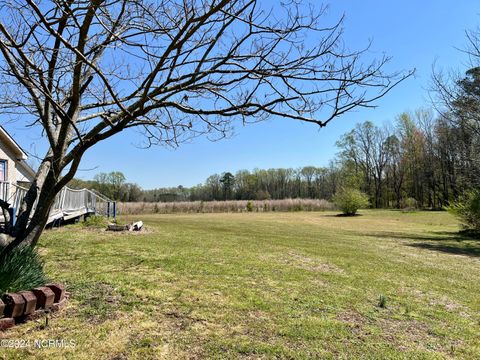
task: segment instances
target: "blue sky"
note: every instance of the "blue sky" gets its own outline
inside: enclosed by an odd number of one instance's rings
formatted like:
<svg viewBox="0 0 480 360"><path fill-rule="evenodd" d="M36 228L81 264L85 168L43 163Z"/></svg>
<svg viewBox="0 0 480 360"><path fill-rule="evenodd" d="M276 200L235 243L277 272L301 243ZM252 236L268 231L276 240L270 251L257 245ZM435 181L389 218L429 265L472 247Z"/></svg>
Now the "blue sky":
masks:
<svg viewBox="0 0 480 360"><path fill-rule="evenodd" d="M373 40L372 54L380 56L384 53L394 58L388 67L392 70L417 69L416 76L407 80L378 102L376 109L364 109L344 115L320 130L313 125L275 118L266 122L237 128L233 137L215 142L200 138L174 149L159 147L141 150L137 146L141 140L133 131L125 133L99 144L88 152L82 161L77 177L90 180L97 172L122 171L130 182L135 182L145 188L182 185L189 186L203 182L208 175L227 171L234 172L241 169L313 166L325 166L337 151L335 143L339 136L352 128L355 123L368 120L381 124L391 121L401 112L428 105L427 88L429 84L432 65L435 60L439 67L464 69L466 59L455 47L460 48L465 45L464 30L475 28L480 22L480 1L417 1L343 0L330 3L326 19L331 22L345 12L345 43L351 48L358 49L366 45L369 39ZM42 142L31 130L20 128L13 123L4 125L28 152L38 153Z"/></svg>

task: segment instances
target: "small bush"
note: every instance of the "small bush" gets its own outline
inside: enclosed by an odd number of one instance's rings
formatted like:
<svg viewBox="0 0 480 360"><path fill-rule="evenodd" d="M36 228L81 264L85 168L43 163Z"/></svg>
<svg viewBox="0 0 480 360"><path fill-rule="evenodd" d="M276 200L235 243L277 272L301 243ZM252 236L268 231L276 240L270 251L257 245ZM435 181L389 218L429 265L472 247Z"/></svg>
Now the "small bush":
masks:
<svg viewBox="0 0 480 360"><path fill-rule="evenodd" d="M253 203L250 201L248 201L246 205L246 208L248 212L252 212L253 210Z"/></svg>
<svg viewBox="0 0 480 360"><path fill-rule="evenodd" d="M414 211L418 209L418 204L417 200L411 197L409 197L403 201L403 211L408 211L406 212Z"/></svg>
<svg viewBox="0 0 480 360"><path fill-rule="evenodd" d="M334 199L333 199L336 206L341 210L343 214L351 216L355 215L358 209L368 207L369 203L368 196L364 193L356 189L346 188L335 194Z"/></svg>
<svg viewBox="0 0 480 360"><path fill-rule="evenodd" d="M106 228L108 224L107 218L103 216L93 215L86 217L86 219L82 223L83 226L87 228Z"/></svg>
<svg viewBox="0 0 480 360"><path fill-rule="evenodd" d="M378 306L381 308L386 308L387 299L385 295L381 294L379 297Z"/></svg>
<svg viewBox="0 0 480 360"><path fill-rule="evenodd" d="M29 290L36 287L44 285L48 282L43 270L43 264L36 250L28 246L23 246L23 247L15 249L7 258L5 262L0 265L0 295L10 292L15 292L25 290Z"/></svg>
<svg viewBox="0 0 480 360"><path fill-rule="evenodd" d="M458 218L461 222L463 227L468 230L480 231L480 190L476 190L469 192L460 200L446 209Z"/></svg>

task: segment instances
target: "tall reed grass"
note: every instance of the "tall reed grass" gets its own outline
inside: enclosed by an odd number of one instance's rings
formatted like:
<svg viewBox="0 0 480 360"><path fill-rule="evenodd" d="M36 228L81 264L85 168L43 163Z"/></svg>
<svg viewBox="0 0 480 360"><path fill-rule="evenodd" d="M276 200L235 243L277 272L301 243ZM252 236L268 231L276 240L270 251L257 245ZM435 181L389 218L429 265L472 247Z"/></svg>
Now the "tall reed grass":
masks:
<svg viewBox="0 0 480 360"><path fill-rule="evenodd" d="M334 209L334 205L326 200L320 199L285 199L281 200L250 200L207 201L179 202L161 202L155 203L145 202L117 203L117 210L119 214L126 215L148 214L193 213L222 213L231 212L235 213L242 212L261 212L278 211L282 212L299 211L324 211Z"/></svg>

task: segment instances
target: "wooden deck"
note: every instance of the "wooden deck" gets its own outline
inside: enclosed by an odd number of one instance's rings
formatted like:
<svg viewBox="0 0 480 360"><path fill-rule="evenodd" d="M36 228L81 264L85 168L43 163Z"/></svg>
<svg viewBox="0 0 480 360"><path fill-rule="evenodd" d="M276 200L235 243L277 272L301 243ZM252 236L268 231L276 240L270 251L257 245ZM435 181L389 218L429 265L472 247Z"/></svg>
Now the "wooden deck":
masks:
<svg viewBox="0 0 480 360"><path fill-rule="evenodd" d="M100 194L88 189L84 189L78 190L65 187L57 196L51 210L47 224L48 225L79 218L86 215L96 214L115 217L116 213L116 206L115 202ZM17 185L5 182L0 182L0 198L10 203L14 210L16 215L22 201L27 191L27 189ZM0 221L3 222L3 216L0 216Z"/></svg>

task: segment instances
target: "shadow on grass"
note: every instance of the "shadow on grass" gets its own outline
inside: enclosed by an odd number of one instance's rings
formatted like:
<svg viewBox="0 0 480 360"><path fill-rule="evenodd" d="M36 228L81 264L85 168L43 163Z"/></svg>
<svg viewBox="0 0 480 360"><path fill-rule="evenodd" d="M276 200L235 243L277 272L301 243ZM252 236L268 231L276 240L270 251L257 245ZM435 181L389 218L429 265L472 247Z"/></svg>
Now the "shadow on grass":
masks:
<svg viewBox="0 0 480 360"><path fill-rule="evenodd" d="M437 244L421 243L412 244L408 245L408 246L442 252L459 255L463 255L473 257L480 257L480 246L471 246L469 245L457 246L449 244Z"/></svg>
<svg viewBox="0 0 480 360"><path fill-rule="evenodd" d="M347 214L340 213L336 214L325 214L322 216L327 217L344 217L348 218L357 217L363 216L364 215L359 213L353 214Z"/></svg>
<svg viewBox="0 0 480 360"><path fill-rule="evenodd" d="M370 234L368 235L371 236L381 238L393 238L412 241L414 243L407 243L406 246L424 249L458 255L462 255L472 257L480 257L480 239L478 233L473 233L464 231L456 232L451 232L444 231L440 232L432 232L426 235L422 235L403 233L389 232Z"/></svg>

